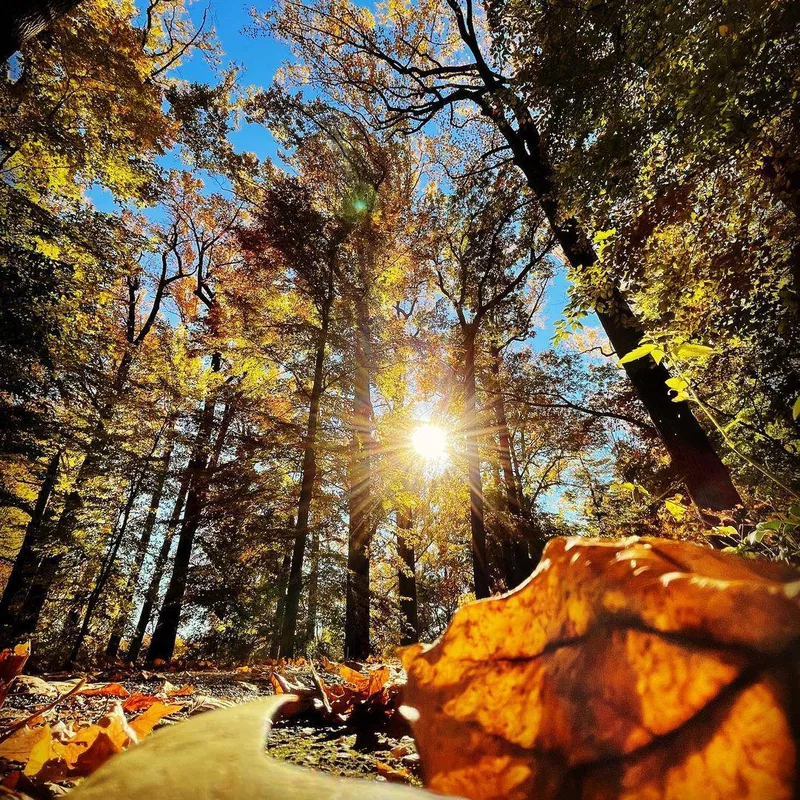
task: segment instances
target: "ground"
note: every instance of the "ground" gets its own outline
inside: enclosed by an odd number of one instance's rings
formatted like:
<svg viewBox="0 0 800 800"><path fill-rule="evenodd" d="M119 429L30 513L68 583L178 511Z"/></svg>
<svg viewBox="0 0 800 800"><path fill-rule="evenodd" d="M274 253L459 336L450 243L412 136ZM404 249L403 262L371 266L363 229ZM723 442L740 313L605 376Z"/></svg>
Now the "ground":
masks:
<svg viewBox="0 0 800 800"><path fill-rule="evenodd" d="M365 728L357 723L334 722L312 710L301 715L275 723L266 745L267 754L302 766L334 774L380 781L389 780L418 784L418 756L409 731L395 728L390 732ZM184 709L160 721L158 727L175 725L192 715L227 705L248 702L274 693L269 668L241 668L234 671L193 670L160 672L134 671L106 671L87 675L89 685L105 686L119 684L130 694L165 696L184 687L193 687L178 698ZM10 726L51 703L69 689L78 675L59 673L35 677L21 676L13 686L0 713L0 734ZM92 696L76 695L62 701L45 715L51 726L61 723L78 727L95 723L111 711L121 699L111 696ZM75 785L75 780L64 779L26 787L23 796L50 798L63 794ZM281 674L295 685L315 686L310 668L281 668ZM317 665L317 674L326 685L343 682L341 677ZM0 758L0 777L6 777L22 765ZM393 668L393 682L399 672Z"/></svg>

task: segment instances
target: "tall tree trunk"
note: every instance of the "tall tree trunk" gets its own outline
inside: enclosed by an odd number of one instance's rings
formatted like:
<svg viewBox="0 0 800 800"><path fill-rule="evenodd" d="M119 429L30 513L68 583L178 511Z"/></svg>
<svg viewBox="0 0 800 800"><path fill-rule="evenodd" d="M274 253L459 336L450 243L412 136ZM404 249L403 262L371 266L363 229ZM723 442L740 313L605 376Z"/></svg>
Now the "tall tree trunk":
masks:
<svg viewBox="0 0 800 800"><path fill-rule="evenodd" d="M147 661L151 662L158 659L168 662L173 656L183 605L195 537L200 524L206 501L208 486L234 413L233 403L228 403L220 421L216 442L210 457L206 446L199 452L186 502L186 511L179 536L172 573L156 627L148 650ZM213 423L215 395L206 400L201 426L203 430L202 441L209 443Z"/></svg>
<svg viewBox="0 0 800 800"><path fill-rule="evenodd" d="M154 566L142 608L139 615L135 630L126 654L127 660L133 662L137 660L147 628L150 622L153 610L157 601L160 586L168 559L173 537L181 518L192 474L191 461L184 471L172 513L158 554Z"/></svg>
<svg viewBox="0 0 800 800"><path fill-rule="evenodd" d="M400 642L402 646L410 645L419 641L419 628L416 581L416 566L414 548L409 544L408 533L413 529L413 521L410 511L397 511L397 551L401 563L398 570L398 588L402 630Z"/></svg>
<svg viewBox="0 0 800 800"><path fill-rule="evenodd" d="M355 368L351 450L349 468L349 516L348 561L345 628L345 659L362 660L370 655L369 619L370 615L370 562L369 549L375 528L372 489L371 459L372 447L371 431L373 412L370 389L370 371L371 349L369 317L365 292L356 292L354 298L356 317Z"/></svg>
<svg viewBox="0 0 800 800"><path fill-rule="evenodd" d="M475 368L476 346L476 331L472 328L467 328L464 332L464 380L465 402L465 432L469 482L471 543L472 547L475 598L485 598L491 596L484 514L484 503L483 488L480 467L477 409L477 393Z"/></svg>
<svg viewBox="0 0 800 800"><path fill-rule="evenodd" d="M92 590L89 596L82 623L64 666L68 670L74 665L89 629L92 618L112 571L118 553L125 536L132 509L140 490L143 476L142 472L133 482L116 531L111 541Z"/></svg>
<svg viewBox="0 0 800 800"><path fill-rule="evenodd" d="M108 398L101 407L96 424L71 490L66 497L56 525L53 538L61 552L42 559L33 584L25 594L25 599L21 613L31 631L35 629L47 598L58 573L64 550L69 544L78 521L78 515L84 504L84 494L88 481L98 474L104 460L108 442L106 427L112 416L119 396L127 380L133 360L132 352L129 348L123 355L112 383Z"/></svg>
<svg viewBox="0 0 800 800"><path fill-rule="evenodd" d="M4 64L23 44L48 28L60 17L75 8L81 0L6 0L0 8L0 64Z"/></svg>
<svg viewBox="0 0 800 800"><path fill-rule="evenodd" d="M529 575L533 568L519 523L522 519L522 504L512 466L511 443L502 391L500 371L500 351L493 347L491 367L494 385L492 401L498 440L498 459L503 478L504 499L507 512L515 522L515 528L507 545L506 581L509 589L518 585Z"/></svg>
<svg viewBox="0 0 800 800"><path fill-rule="evenodd" d="M743 503L730 475L687 403L673 403L666 382L670 375L663 364L658 365L648 357L626 364L625 369L672 459L693 502L702 511L727 511ZM514 161L524 174L531 189L538 199L554 234L571 267L579 274L597 263L597 255L586 232L575 218L563 219L551 167L537 128L527 108L518 100L511 100L518 127L515 131L502 113L487 100L484 104L484 112L494 120L512 150ZM622 357L640 345L643 332L630 307L617 286L611 286L607 297L598 300L595 311L618 356ZM494 77L486 75L489 85L494 85Z"/></svg>
<svg viewBox="0 0 800 800"><path fill-rule="evenodd" d="M308 609L306 623L305 637L306 649L310 648L316 637L317 620L319 597L319 572L320 550L320 532L318 527L311 534L311 540L310 555L311 565L308 584Z"/></svg>
<svg viewBox="0 0 800 800"><path fill-rule="evenodd" d="M292 658L294 654L295 638L299 603L302 589L302 573L305 550L308 536L310 512L317 472L317 437L321 396L323 391L324 371L324 364L328 325L328 312L326 307L323 312L316 351L314 375L310 401L301 477L301 487L298 506L297 524L282 625L280 656L286 658Z"/></svg>
<svg viewBox="0 0 800 800"><path fill-rule="evenodd" d="M138 585L142 567L147 554L157 519L174 447L174 425L176 421L173 417L168 439L165 443L164 451L156 478L145 523L136 550L136 555L126 582L126 593L128 597L122 598L125 605L118 615L107 645L105 653L107 658L113 659L117 657L124 632L125 622Z"/></svg>
<svg viewBox="0 0 800 800"><path fill-rule="evenodd" d="M287 589L292 555L293 542L287 541L287 548L284 555L278 577L276 610L272 637L270 645L270 658L275 659L279 656L286 600ZM294 519L291 518L289 528L294 530L295 524Z"/></svg>
<svg viewBox="0 0 800 800"><path fill-rule="evenodd" d="M48 464L29 523L26 527L25 534L0 602L0 648L12 647L16 644L29 638L34 632L41 608L40 602L31 603L29 594L36 593L37 574L42 563L47 557L43 552L45 541L43 523L55 488L62 451L58 450L52 456Z"/></svg>

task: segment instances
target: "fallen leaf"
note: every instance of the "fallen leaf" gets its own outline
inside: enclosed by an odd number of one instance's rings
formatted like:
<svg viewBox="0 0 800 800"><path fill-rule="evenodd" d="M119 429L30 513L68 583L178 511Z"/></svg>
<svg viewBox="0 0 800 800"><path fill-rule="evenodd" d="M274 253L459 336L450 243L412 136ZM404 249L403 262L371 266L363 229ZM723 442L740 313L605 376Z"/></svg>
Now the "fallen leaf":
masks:
<svg viewBox="0 0 800 800"><path fill-rule="evenodd" d="M0 743L0 758L21 763L27 763L34 747L44 738L50 738L52 729L47 725L32 727L25 726L16 731L9 737Z"/></svg>
<svg viewBox="0 0 800 800"><path fill-rule="evenodd" d="M218 698L204 695L198 695L193 698L189 707L189 714L193 715L228 707L233 704L228 701L224 701Z"/></svg>
<svg viewBox="0 0 800 800"><path fill-rule="evenodd" d="M183 705L168 705L158 701L137 717L129 724L140 740L149 734L160 720L175 713L183 709Z"/></svg>
<svg viewBox="0 0 800 800"><path fill-rule="evenodd" d="M3 705L7 696L11 686L15 679L21 672L30 655L31 647L30 642L16 645L14 648L6 649L0 651L0 708Z"/></svg>
<svg viewBox="0 0 800 800"><path fill-rule="evenodd" d="M57 686L53 683L44 680L39 677L19 674L13 684L13 693L21 695L39 695L47 697L56 697L59 693Z"/></svg>
<svg viewBox="0 0 800 800"><path fill-rule="evenodd" d="M378 774L386 778L388 781L402 783L409 783L411 779L410 773L405 768L395 768L390 765L380 761L376 761L376 770Z"/></svg>
<svg viewBox="0 0 800 800"><path fill-rule="evenodd" d="M243 800L284 800L288 798L323 798L334 797L338 800L404 800L433 800L436 796L419 789L372 783L314 772L268 757L264 752L264 739L273 718L298 699L283 694L199 716L157 732L146 741L115 758L78 786L70 796L75 800L108 800L113 797L128 800L152 800L161 796L174 800L195 800L199 797L236 798Z"/></svg>
<svg viewBox="0 0 800 800"><path fill-rule="evenodd" d="M79 694L83 696L100 696L107 697L126 698L130 696L130 692L125 687L118 683L107 683L109 684L97 685L93 684L82 690Z"/></svg>
<svg viewBox="0 0 800 800"><path fill-rule="evenodd" d="M136 692L130 695L123 704L123 711L130 713L135 713L144 710L161 701L159 697Z"/></svg>
<svg viewBox="0 0 800 800"><path fill-rule="evenodd" d="M338 669L339 675L346 681L352 684L358 689L366 691L369 685L369 677L343 664L339 664Z"/></svg>
<svg viewBox="0 0 800 800"><path fill-rule="evenodd" d="M800 582L792 569L719 553L691 543L636 538L619 542L574 538L551 540L534 575L517 590L499 598L472 603L459 609L446 632L433 646L414 645L402 654L409 677L404 702L416 710L411 716L427 788L446 794L461 794L473 800L577 796L597 798L718 797L788 798L796 794L797 743L791 728L791 675L800 667L797 646L800 635Z"/></svg>
<svg viewBox="0 0 800 800"><path fill-rule="evenodd" d="M167 692L167 697L181 697L193 695L195 691L195 686L186 684L177 689L172 690Z"/></svg>

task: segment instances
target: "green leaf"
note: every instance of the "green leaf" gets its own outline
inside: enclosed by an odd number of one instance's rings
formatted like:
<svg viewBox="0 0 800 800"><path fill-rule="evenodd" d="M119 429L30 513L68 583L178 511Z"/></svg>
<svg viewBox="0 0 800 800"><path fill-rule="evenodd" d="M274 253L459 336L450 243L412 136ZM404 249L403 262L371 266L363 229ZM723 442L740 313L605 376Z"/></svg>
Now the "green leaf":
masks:
<svg viewBox="0 0 800 800"><path fill-rule="evenodd" d="M701 358L709 356L716 352L713 348L697 344L685 343L680 346L677 351L677 356L680 358L690 359L695 358Z"/></svg>
<svg viewBox="0 0 800 800"><path fill-rule="evenodd" d="M598 244L611 237L617 233L616 228L612 228L607 230L597 232L594 237L594 243Z"/></svg>
<svg viewBox="0 0 800 800"><path fill-rule="evenodd" d="M688 401L690 397L686 393L681 391L676 394L676 396L672 398L672 402L676 403L681 402Z"/></svg>
<svg viewBox="0 0 800 800"><path fill-rule="evenodd" d="M730 536L738 534L738 530L733 526L728 525L726 526L722 526L714 527L713 529L716 534L721 535Z"/></svg>
<svg viewBox="0 0 800 800"><path fill-rule="evenodd" d="M636 348L628 353L619 360L619 364L622 365L644 357L653 352L657 347L653 344L647 344Z"/></svg>
<svg viewBox="0 0 800 800"><path fill-rule="evenodd" d="M651 353L651 355L657 364L660 364L665 354L663 350L656 348Z"/></svg>
<svg viewBox="0 0 800 800"><path fill-rule="evenodd" d="M688 382L681 378L676 377L665 380L666 385L671 389L681 392L689 386Z"/></svg>
<svg viewBox="0 0 800 800"><path fill-rule="evenodd" d="M795 402L792 408L792 416L795 421L800 417L800 395Z"/></svg>
<svg viewBox="0 0 800 800"><path fill-rule="evenodd" d="M683 504L667 499L665 502L665 507L669 512L677 521L681 521L685 516L687 509Z"/></svg>

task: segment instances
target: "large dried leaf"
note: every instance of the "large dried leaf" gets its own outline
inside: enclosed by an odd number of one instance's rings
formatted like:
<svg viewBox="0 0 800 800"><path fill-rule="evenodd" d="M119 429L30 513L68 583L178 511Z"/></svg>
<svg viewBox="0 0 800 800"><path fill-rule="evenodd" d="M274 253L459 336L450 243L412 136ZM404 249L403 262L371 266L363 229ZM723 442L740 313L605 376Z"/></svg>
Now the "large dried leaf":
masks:
<svg viewBox="0 0 800 800"><path fill-rule="evenodd" d="M131 800L152 800L161 796L173 800L195 800L199 798L216 798L220 800L318 800L323 797L341 800L362 800L366 797L382 800L435 798L431 794L417 789L336 777L308 770L270 758L264 754L265 739L272 717L286 704L291 704L296 698L283 695L201 715L156 733L150 739L113 759L76 789L72 796L76 800L108 800L113 797Z"/></svg>
<svg viewBox="0 0 800 800"><path fill-rule="evenodd" d="M797 682L800 635L800 582L789 568L750 561L688 543L637 539L615 542L575 538L550 542L537 572L521 588L501 598L473 603L459 610L446 633L431 647L414 646L403 655L409 679L405 702L420 714L414 725L426 786L437 791L483 800L488 798L621 797L732 797L777 798L793 796L797 750L790 723L792 674Z"/></svg>

